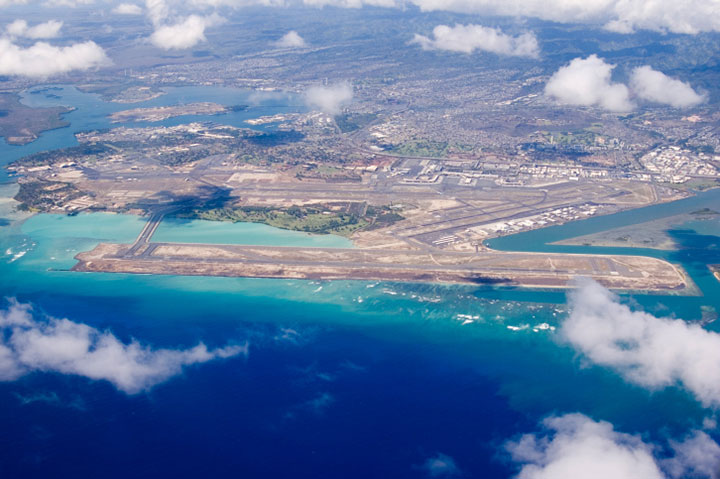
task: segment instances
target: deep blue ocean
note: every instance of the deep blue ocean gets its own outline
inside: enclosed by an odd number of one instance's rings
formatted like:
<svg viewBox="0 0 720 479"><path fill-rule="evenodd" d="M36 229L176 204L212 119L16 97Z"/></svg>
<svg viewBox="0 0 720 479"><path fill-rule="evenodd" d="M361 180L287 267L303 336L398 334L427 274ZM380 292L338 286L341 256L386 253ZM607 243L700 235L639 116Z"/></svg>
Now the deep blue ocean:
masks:
<svg viewBox="0 0 720 479"><path fill-rule="evenodd" d="M580 412L651 439L698 427L709 413L680 388L670 388L652 393L623 381L617 374L599 367L587 367L569 347L559 344L551 330L536 327L543 324L556 325L567 313L565 293L466 286L339 281L321 282L72 273L73 256L101 241L132 241L143 226L143 218L96 213L75 216L41 215L27 217L13 211L14 180L4 175L0 191L0 295L5 310L10 297L33 306L33 315L64 318L110 332L126 343L134 339L153 348L189 348L201 341L213 348L247 340L250 354L194 365L145 392L127 394L106 381L50 372L34 372L0 384L0 478L92 477L333 478L428 478L424 463L439 454L451 456L466 478L510 478L517 470L504 451L504 442L536 429L538 421L551 414ZM624 253L657 255L685 265L704 296L637 295L623 299L652 313L696 320L710 307L720 310L720 285L703 265L720 261L720 221L711 220L685 225L672 232L682 247L681 251L629 250ZM714 191L679 202L508 237L490 244L500 249L579 251L576 247L548 245L560 239L720 204L720 192ZM26 95L32 105L69 104L78 109L67 115L72 127L48 132L26 147L1 146L2 164L30 152L74 144L73 131L106 127L105 114L120 107L68 87L51 92L61 98ZM211 239L251 243L346 246L344 238L317 237L256 225L197 222L164 223L158 234L166 241ZM231 105L250 101L249 92L196 88L175 90L147 105L183 101L217 101ZM256 106L238 116L194 118L240 125L245 119L292 109L293 97L252 98ZM582 251L607 251L582 246Z"/></svg>

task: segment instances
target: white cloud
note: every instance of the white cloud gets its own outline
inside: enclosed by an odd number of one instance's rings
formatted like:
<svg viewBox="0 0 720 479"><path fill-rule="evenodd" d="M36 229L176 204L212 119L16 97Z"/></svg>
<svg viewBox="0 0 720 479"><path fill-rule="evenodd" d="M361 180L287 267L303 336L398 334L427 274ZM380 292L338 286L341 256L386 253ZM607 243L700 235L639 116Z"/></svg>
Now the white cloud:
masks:
<svg viewBox="0 0 720 479"><path fill-rule="evenodd" d="M153 349L134 341L124 344L108 331L103 332L84 324L56 318L35 319L28 306L13 303L7 311L0 312L0 380L10 381L35 371L56 372L83 376L95 380L106 380L125 393L134 394L148 389L182 372L184 366L205 362L219 358L226 358L247 353L247 346L230 346L210 351L202 342L193 348L183 350Z"/></svg>
<svg viewBox="0 0 720 479"><path fill-rule="evenodd" d="M188 2L184 2L196 6L205 8L210 7L216 8L221 6L225 6L239 8L254 6L277 7L286 7L296 3L296 0L191 0Z"/></svg>
<svg viewBox="0 0 720 479"><path fill-rule="evenodd" d="M276 42L275 41L275 45L282 48L302 48L308 45L305 41L296 31L292 30L287 33Z"/></svg>
<svg viewBox="0 0 720 479"><path fill-rule="evenodd" d="M674 456L662 462L664 469L673 477L708 478L715 479L720 477L720 447L707 433L700 431L694 431L682 441L670 441L671 448L674 452Z"/></svg>
<svg viewBox="0 0 720 479"><path fill-rule="evenodd" d="M534 34L526 33L515 37L508 35L497 29L476 25L462 25L456 24L453 28L446 25L439 25L434 28L432 39L422 35L416 34L412 42L417 43L425 50L444 50L457 52L470 53L479 50L504 55L536 58L539 54L538 42Z"/></svg>
<svg viewBox="0 0 720 479"><path fill-rule="evenodd" d="M78 43L63 47L57 47L45 42L37 42L32 47L24 48L16 45L6 38L0 38L0 74L43 78L76 70L86 70L107 65L110 61L101 47L91 41Z"/></svg>
<svg viewBox="0 0 720 479"><path fill-rule="evenodd" d="M430 478L447 478L459 476L461 472L454 459L451 457L441 453L437 453L437 454L427 459L422 466L422 468Z"/></svg>
<svg viewBox="0 0 720 479"><path fill-rule="evenodd" d="M89 5L94 3L94 0L46 0L43 4L43 6L50 7L63 7L74 8L80 5Z"/></svg>
<svg viewBox="0 0 720 479"><path fill-rule="evenodd" d="M250 4L282 6L298 3L315 7L331 6L349 8L359 8L366 5L371 6L403 8L409 4L417 6L425 11L446 11L486 15L536 18L563 23L583 23L605 27L609 30L624 33L630 33L637 29L645 29L666 32L693 34L700 32L720 31L720 8L717 0L572 0L363 0L290 0L194 0L195 4L216 5L246 6Z"/></svg>
<svg viewBox="0 0 720 479"><path fill-rule="evenodd" d="M333 115L340 113L342 107L350 103L353 97L353 89L351 85L347 83L343 83L332 86L325 87L321 86L315 86L307 89L304 96L306 105L311 108Z"/></svg>
<svg viewBox="0 0 720 479"><path fill-rule="evenodd" d="M148 16L153 24L153 25L158 26L163 22L169 17L170 11L168 4L165 0L146 0L146 7L148 14Z"/></svg>
<svg viewBox="0 0 720 479"><path fill-rule="evenodd" d="M720 407L720 334L706 330L698 324L692 324L678 319L658 318L641 311L633 311L627 306L619 303L617 297L594 281L584 280L579 285L578 289L570 294L571 313L558 330L561 338L595 364L612 368L620 373L627 381L654 390L675 385L682 385L707 407Z"/></svg>
<svg viewBox="0 0 720 479"><path fill-rule="evenodd" d="M664 0L649 1L645 0L616 0L613 4L612 19L604 26L609 30L621 33L630 33L638 29L644 29L685 34L695 34L701 32L720 32L720 3L716 0L686 0L682 1Z"/></svg>
<svg viewBox="0 0 720 479"><path fill-rule="evenodd" d="M595 55L591 55L587 59L576 58L567 65L561 68L550 78L545 88L545 93L563 104L583 106L598 106L610 111L621 112L632 110L633 105L630 99L630 90L623 84L611 82L611 73L615 66L607 63Z"/></svg>
<svg viewBox="0 0 720 479"><path fill-rule="evenodd" d="M140 15L143 13L143 9L139 5L128 3L122 3L113 8L112 12L116 14L123 15Z"/></svg>
<svg viewBox="0 0 720 479"><path fill-rule="evenodd" d="M11 37L21 37L33 39L47 39L57 37L63 25L63 21L52 20L29 27L27 21L18 19L7 26L6 31Z"/></svg>
<svg viewBox="0 0 720 479"><path fill-rule="evenodd" d="M535 18L563 23L581 23L605 27L609 30L622 33L630 33L638 29L690 34L702 32L720 32L720 9L718 0L523 0L317 0L191 0L188 4L201 8L227 6L240 8L254 5L269 6L287 6L300 4L316 7L331 6L345 8L360 8L364 6L404 8L408 5L414 5L425 11L446 11L487 15ZM146 0L148 4L154 2L165 3L165 0Z"/></svg>
<svg viewBox="0 0 720 479"><path fill-rule="evenodd" d="M714 479L720 463L719 446L706 434L695 430L684 442L670 442L676 456L666 459L656 458L659 447L644 442L640 437L616 431L611 423L601 421L597 422L581 414L569 414L558 417L551 417L543 421L544 434L526 434L517 441L508 443L506 447L514 461L522 466L516 479L557 479L561 478L584 479L652 479L679 478Z"/></svg>
<svg viewBox="0 0 720 479"><path fill-rule="evenodd" d="M27 0L0 0L0 7L5 7L13 5L22 5L27 4Z"/></svg>
<svg viewBox="0 0 720 479"><path fill-rule="evenodd" d="M611 424L606 422L596 422L582 414L570 414L565 416L548 418L542 423L549 435L542 437L532 434L523 435L517 442L511 442L506 446L514 461L523 464L517 479L541 479L562 478L585 479L597 478L630 479L665 479L652 454L651 448L638 437L616 432Z"/></svg>
<svg viewBox="0 0 720 479"><path fill-rule="evenodd" d="M630 84L633 91L640 98L653 102L669 105L678 108L683 108L695 106L702 103L707 99L702 95L698 94L689 84L669 77L663 73L655 70L648 66L642 66L634 69L631 76Z"/></svg>
<svg viewBox="0 0 720 479"><path fill-rule="evenodd" d="M698 105L706 101L706 96L697 93L689 84L672 78L647 66L637 67L632 72L629 87L621 83L612 83L611 76L615 65L609 64L594 54L586 58L577 58L558 70L549 80L545 88L545 94L563 104L583 106L598 106L610 111L623 112L632 110L635 106L631 100L632 96L648 101L672 106L678 108L685 108Z"/></svg>
<svg viewBox="0 0 720 479"><path fill-rule="evenodd" d="M222 21L219 17L215 15L206 17L195 15L190 15L182 21L178 23L170 25L163 25L157 26L150 38L151 42L157 47L168 50L173 49L185 49L190 48L205 40L205 28L218 24Z"/></svg>
<svg viewBox="0 0 720 479"><path fill-rule="evenodd" d="M152 11L151 4L162 4L159 9L164 11L164 15L157 16L157 11L150 14L156 24L157 18L168 19L168 3L199 8L214 8L225 6L240 8L250 6L287 6L300 4L315 7L331 6L345 8L360 8L364 6L395 8L404 8L408 5L414 5L425 11L446 11L487 15L535 18L563 23L581 23L600 26L615 32L630 33L639 29L687 34L695 34L701 32L720 32L720 8L718 0L543 0L320 0L146 0L147 9ZM94 0L48 0L44 4L54 6L73 6L92 3ZM0 7L16 4L26 4L28 0L0 0Z"/></svg>
<svg viewBox="0 0 720 479"><path fill-rule="evenodd" d="M413 4L425 11L447 11L488 15L536 18L563 23L584 23L601 26L609 30L628 34L638 29L645 29L657 31L690 34L702 32L720 31L720 6L717 0L581 0L406 0L304 0L303 4L318 6L330 5L334 6L356 8L366 5L401 8L408 4Z"/></svg>
<svg viewBox="0 0 720 479"><path fill-rule="evenodd" d="M585 23L602 25L611 30L628 34L636 29L644 29L692 34L704 31L720 31L720 7L717 0L652 0L517 0L513 1L501 0L409 0L414 4L427 11L437 10L521 17L531 17L564 23Z"/></svg>
<svg viewBox="0 0 720 479"><path fill-rule="evenodd" d="M401 2L394 0L303 0L304 5L320 7L326 6L330 6L346 8L360 8L366 5L368 6L385 7L394 7L399 6Z"/></svg>

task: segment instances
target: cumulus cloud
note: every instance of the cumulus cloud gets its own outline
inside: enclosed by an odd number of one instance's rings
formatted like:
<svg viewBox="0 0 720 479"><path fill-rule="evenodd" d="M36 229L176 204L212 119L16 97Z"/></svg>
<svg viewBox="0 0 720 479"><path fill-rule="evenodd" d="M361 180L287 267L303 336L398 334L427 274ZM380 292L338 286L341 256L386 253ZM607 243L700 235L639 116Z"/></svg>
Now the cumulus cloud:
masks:
<svg viewBox="0 0 720 479"><path fill-rule="evenodd" d="M152 23L156 26L160 25L169 17L170 13L170 8L165 0L146 0L146 7L148 16Z"/></svg>
<svg viewBox="0 0 720 479"><path fill-rule="evenodd" d="M0 7L5 7L13 5L19 5L26 4L28 0L0 0Z"/></svg>
<svg viewBox="0 0 720 479"><path fill-rule="evenodd" d="M548 435L542 436L531 434L524 435L516 442L508 443L506 447L514 461L523 464L517 479L539 479L562 478L584 479L596 478L633 479L663 479L664 476L652 455L652 449L638 437L616 432L611 424L606 422L596 422L582 414L570 414L565 416L548 418L542 423Z"/></svg>
<svg viewBox="0 0 720 479"><path fill-rule="evenodd" d="M385 7L393 7L400 6L401 2L394 0L303 0L303 4L311 6L330 6L348 8L360 8L366 5L368 6Z"/></svg>
<svg viewBox="0 0 720 479"><path fill-rule="evenodd" d="M668 76L647 66L636 67L632 72L629 87L625 84L612 82L611 77L615 65L609 64L594 54L586 58L576 58L567 65L562 67L550 78L545 88L545 94L562 104L584 106L598 106L610 111L623 112L632 110L635 106L631 98L637 98L651 102L663 104L678 108L685 108L698 105L706 101L706 96L698 93L688 84Z"/></svg>
<svg viewBox="0 0 720 479"><path fill-rule="evenodd" d="M190 48L201 42L205 41L205 29L223 21L216 15L206 17L195 15L191 15L178 23L170 25L161 25L156 28L150 39L153 45L166 50L175 49L185 49Z"/></svg>
<svg viewBox="0 0 720 479"><path fill-rule="evenodd" d="M96 0L46 0L43 2L43 6L50 7L66 7L73 8L77 7L81 5L89 5L93 4Z"/></svg>
<svg viewBox="0 0 720 479"><path fill-rule="evenodd" d="M292 30L287 33L277 41L275 43L276 46L283 48L301 48L307 46L305 41L296 31Z"/></svg>
<svg viewBox="0 0 720 479"><path fill-rule="evenodd" d="M707 433L700 431L694 431L682 441L670 441L670 448L674 451L674 456L666 459L662 462L664 469L673 477L707 478L714 479L720 477L720 447Z"/></svg>
<svg viewBox="0 0 720 479"><path fill-rule="evenodd" d="M63 21L52 20L30 27L26 21L18 19L8 25L6 29L7 34L13 37L21 37L33 39L47 39L57 37L63 25Z"/></svg>
<svg viewBox="0 0 720 479"><path fill-rule="evenodd" d="M611 14L612 19L605 25L606 29L622 33L631 33L638 29L643 29L684 34L696 34L702 32L720 32L720 6L716 0L686 0L681 2L670 0L659 1L633 0L614 0Z"/></svg>
<svg viewBox="0 0 720 479"><path fill-rule="evenodd" d="M640 437L616 431L611 423L601 421L597 422L581 414L570 414L558 417L551 417L543 421L543 434L526 434L517 441L508 443L506 447L514 461L522 465L517 479L553 479L562 478L585 479L607 478L620 479L653 479L679 478L715 479L720 465L717 445L707 434L697 431L681 442L670 442L676 456L666 459L658 459L656 455L659 449L656 445L646 443Z"/></svg>
<svg viewBox="0 0 720 479"><path fill-rule="evenodd" d="M414 5L425 11L446 11L486 15L534 18L563 23L581 23L600 26L615 32L630 33L639 29L688 34L720 31L720 11L717 0L653 0L516 0L512 1L502 0L191 0L189 4L199 7L217 7L221 6L244 7L253 5L270 6L285 6L301 4L316 7L331 6L345 8L360 8L364 6L404 8L408 5ZM12 2L16 0L0 0L0 4ZM145 0L149 2L165 2L165 0Z"/></svg>
<svg viewBox="0 0 720 479"><path fill-rule="evenodd" d="M135 341L125 344L109 332L100 331L87 325L65 319L45 318L35 318L29 306L12 303L7 311L0 312L0 380L10 381L35 371L55 372L82 376L95 380L107 380L124 393L135 394L148 389L182 372L183 367L220 358L227 358L247 353L247 345L237 345L211 350L201 343L192 348L183 350L163 349L153 349Z"/></svg>
<svg viewBox="0 0 720 479"><path fill-rule="evenodd" d="M121 3L112 9L112 13L122 15L140 15L143 13L143 9L139 5L128 3Z"/></svg>
<svg viewBox="0 0 720 479"><path fill-rule="evenodd" d="M422 466L422 468L430 478L450 478L459 476L461 472L454 459L451 457L441 453L437 453L437 454L427 459Z"/></svg>
<svg viewBox="0 0 720 479"><path fill-rule="evenodd" d="M609 367L619 372L627 381L654 390L680 384L694 395L704 406L720 407L720 334L706 330L698 324L691 324L679 319L657 318L645 312L632 310L627 306L620 303L615 295L593 281L584 280L570 296L571 311L558 330L560 337L594 364Z"/></svg>
<svg viewBox="0 0 720 479"><path fill-rule="evenodd" d="M45 42L38 42L27 48L20 47L7 38L0 38L0 74L43 78L76 70L86 70L107 65L110 61L101 47L91 41L84 42L62 47L57 47Z"/></svg>
<svg viewBox="0 0 720 479"><path fill-rule="evenodd" d="M631 76L630 84L633 91L638 97L648 101L669 105L678 108L685 108L695 106L702 103L706 100L705 96L698 94L689 84L673 78L669 77L663 73L655 70L648 66L642 66L634 69Z"/></svg>
<svg viewBox="0 0 720 479"><path fill-rule="evenodd" d="M550 79L546 85L545 90L546 95L555 99L562 104L584 106L599 106L610 111L621 112L632 110L633 105L630 99L630 90L623 84L611 82L611 75L615 65L609 64L594 54L586 58L576 58L567 65L560 68Z"/></svg>
<svg viewBox="0 0 720 479"><path fill-rule="evenodd" d="M720 9L716 0L687 0L680 2L672 0L520 0L513 1L500 0L410 0L424 11L438 10L480 14L525 17L531 17L563 23L585 23L603 25L608 29L623 33L629 33L637 29L643 29L692 34L705 31L720 31Z"/></svg>
<svg viewBox="0 0 720 479"><path fill-rule="evenodd" d="M511 1L503 0L194 0L194 3L210 4L216 6L220 4L242 6L250 4L265 5L285 5L297 3L316 7L331 6L349 8L359 8L366 5L371 6L403 8L408 5L415 5L424 11L446 11L487 15L535 18L563 23L582 23L600 26L612 31L622 33L630 33L639 29L687 34L695 34L701 32L720 32L720 11L717 0L686 0L682 1L664 0L518 0Z"/></svg>
<svg viewBox="0 0 720 479"><path fill-rule="evenodd" d="M341 112L341 108L351 102L353 97L353 89L351 85L347 83L342 83L332 86L325 87L323 86L315 86L307 89L304 95L306 105L311 108L330 114L335 115Z"/></svg>
<svg viewBox="0 0 720 479"><path fill-rule="evenodd" d="M539 54L538 41L533 33L525 33L516 37L508 35L497 29L476 25L463 25L457 24L453 27L439 24L433 29L433 39L417 34L411 42L419 44L424 50L443 50L466 53L471 53L477 50L490 52L502 55L537 58Z"/></svg>

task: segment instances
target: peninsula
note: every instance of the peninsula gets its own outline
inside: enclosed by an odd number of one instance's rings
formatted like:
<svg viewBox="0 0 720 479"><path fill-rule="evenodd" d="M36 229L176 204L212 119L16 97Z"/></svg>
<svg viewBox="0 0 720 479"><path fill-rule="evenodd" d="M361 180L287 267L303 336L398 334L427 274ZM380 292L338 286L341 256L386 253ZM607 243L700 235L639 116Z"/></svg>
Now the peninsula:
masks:
<svg viewBox="0 0 720 479"><path fill-rule="evenodd" d="M16 94L6 93L0 93L0 136L4 137L7 143L13 145L25 145L37 139L41 132L68 126L68 122L62 119L63 114L70 112L74 109L62 106L43 108L32 108L21 103L19 98Z"/></svg>

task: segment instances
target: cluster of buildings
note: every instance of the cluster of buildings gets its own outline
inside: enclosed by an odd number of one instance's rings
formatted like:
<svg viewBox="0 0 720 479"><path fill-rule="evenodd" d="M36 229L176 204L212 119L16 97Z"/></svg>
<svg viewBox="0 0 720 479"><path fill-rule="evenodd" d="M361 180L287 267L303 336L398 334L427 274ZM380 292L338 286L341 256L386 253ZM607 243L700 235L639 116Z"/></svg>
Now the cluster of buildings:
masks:
<svg viewBox="0 0 720 479"><path fill-rule="evenodd" d="M720 161L720 156L711 157L703 153L697 153L675 146L659 148L648 153L640 158L640 162L646 170L661 181L672 183L684 183L694 177L718 178L720 174L718 170L710 161Z"/></svg>
<svg viewBox="0 0 720 479"><path fill-rule="evenodd" d="M503 221L471 228L471 231L481 238L500 236L511 234L556 224L562 224L567 222L586 218L595 215L599 210L598 206L592 203L580 204L582 205L561 207L545 212L536 215Z"/></svg>

